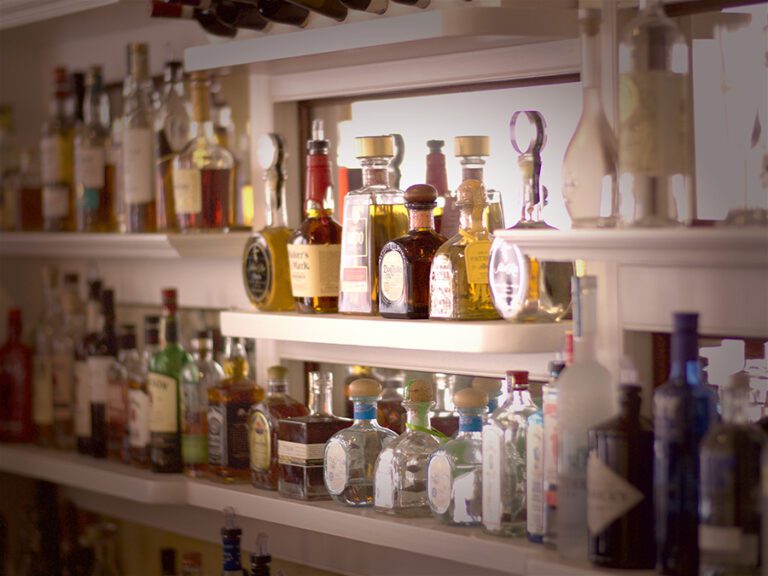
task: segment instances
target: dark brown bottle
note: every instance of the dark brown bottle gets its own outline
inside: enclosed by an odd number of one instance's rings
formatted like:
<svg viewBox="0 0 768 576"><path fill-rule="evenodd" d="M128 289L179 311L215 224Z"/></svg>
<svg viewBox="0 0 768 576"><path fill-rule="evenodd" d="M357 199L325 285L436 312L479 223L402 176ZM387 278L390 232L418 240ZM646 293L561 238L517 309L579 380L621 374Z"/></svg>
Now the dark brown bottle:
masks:
<svg viewBox="0 0 768 576"><path fill-rule="evenodd" d="M86 352L87 356L86 365L88 373L90 393L91 431L91 455L97 458L106 458L108 450L108 432L106 407L108 391L108 378L109 370L117 356L118 346L115 325L114 290L105 289L101 294L101 328L95 337L88 339L86 343Z"/></svg>
<svg viewBox="0 0 768 576"><path fill-rule="evenodd" d="M420 8L425 8L429 5L431 0L391 0L396 3L415 7Z"/></svg>
<svg viewBox="0 0 768 576"><path fill-rule="evenodd" d="M290 3L312 11L340 22L346 18L347 14L347 7L339 0L286 0Z"/></svg>
<svg viewBox="0 0 768 576"><path fill-rule="evenodd" d="M300 27L306 26L308 22L310 12L305 8L288 2L284 0L248 0L249 3L255 4L261 16L275 23L284 24Z"/></svg>
<svg viewBox="0 0 768 576"><path fill-rule="evenodd" d="M230 25L226 24L217 18L214 12L205 10L189 5L154 0L151 4L150 13L150 17L157 18L186 19L195 19L205 31L213 35L223 37L235 37L237 33L237 29Z"/></svg>
<svg viewBox="0 0 768 576"><path fill-rule="evenodd" d="M340 0L349 9L369 12L377 14L382 14L387 10L389 0Z"/></svg>

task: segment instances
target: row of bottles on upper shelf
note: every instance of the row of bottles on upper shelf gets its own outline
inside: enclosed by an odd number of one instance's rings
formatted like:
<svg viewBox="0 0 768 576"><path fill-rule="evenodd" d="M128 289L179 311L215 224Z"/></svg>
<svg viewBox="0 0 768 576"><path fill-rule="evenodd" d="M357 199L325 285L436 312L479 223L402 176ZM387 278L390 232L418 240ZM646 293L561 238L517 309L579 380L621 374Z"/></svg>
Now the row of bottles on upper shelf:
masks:
<svg viewBox="0 0 768 576"><path fill-rule="evenodd" d="M238 29L267 32L272 24L283 24L303 28L309 23L310 13L315 13L340 22L346 19L349 10L362 11L381 15L387 11L389 0L179 0L151 0L151 17L194 20L208 33L217 36L231 38L236 37ZM430 4L430 0L391 0L395 3L424 9Z"/></svg>

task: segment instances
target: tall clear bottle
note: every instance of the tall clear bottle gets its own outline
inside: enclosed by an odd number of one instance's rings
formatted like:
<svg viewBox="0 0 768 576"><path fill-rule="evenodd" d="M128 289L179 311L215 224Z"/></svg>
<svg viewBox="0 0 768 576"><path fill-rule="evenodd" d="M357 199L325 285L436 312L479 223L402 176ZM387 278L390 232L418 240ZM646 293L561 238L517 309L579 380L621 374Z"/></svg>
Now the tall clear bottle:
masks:
<svg viewBox="0 0 768 576"><path fill-rule="evenodd" d="M90 454L92 450L92 423L90 374L87 362L89 349L97 338L101 327L101 305L102 281L91 277L88 281L88 297L85 308L85 327L82 340L78 344L75 356L75 408L74 412L77 449L80 454Z"/></svg>
<svg viewBox="0 0 768 576"><path fill-rule="evenodd" d="M580 9L579 13L582 59L581 79L583 92L581 117L565 153L563 164L563 197L574 228L607 228L615 226L618 213L618 187L617 178L618 144L604 112L601 99L600 58L600 35L601 11L597 9Z"/></svg>
<svg viewBox="0 0 768 576"><path fill-rule="evenodd" d="M91 427L91 455L97 458L106 458L108 450L108 430L107 407L109 387L109 371L118 355L118 342L115 327L115 310L114 291L110 289L104 289L101 293L101 308L100 329L93 337L88 339L86 346L87 359L86 364L89 381L90 395Z"/></svg>
<svg viewBox="0 0 768 576"><path fill-rule="evenodd" d="M152 359L160 350L160 318L156 316L145 316L144 321L144 344L141 354L141 365L136 372L128 371L129 387L129 439L131 463L138 467L147 468L150 464L150 400L148 386L148 379L149 367Z"/></svg>
<svg viewBox="0 0 768 576"><path fill-rule="evenodd" d="M108 437L107 442L107 458L129 464L131 460L130 447L130 411L129 390L131 378L130 374L140 372L142 368L142 358L137 346L135 325L125 324L120 327L118 356L116 361L112 363L108 371L107 418Z"/></svg>
<svg viewBox="0 0 768 576"><path fill-rule="evenodd" d="M52 446L54 442L54 412L52 358L52 344L55 328L61 320L58 305L58 271L55 267L45 266L43 270L42 279L44 302L42 315L35 330L35 350L33 360L33 418L36 429L37 442L42 446Z"/></svg>

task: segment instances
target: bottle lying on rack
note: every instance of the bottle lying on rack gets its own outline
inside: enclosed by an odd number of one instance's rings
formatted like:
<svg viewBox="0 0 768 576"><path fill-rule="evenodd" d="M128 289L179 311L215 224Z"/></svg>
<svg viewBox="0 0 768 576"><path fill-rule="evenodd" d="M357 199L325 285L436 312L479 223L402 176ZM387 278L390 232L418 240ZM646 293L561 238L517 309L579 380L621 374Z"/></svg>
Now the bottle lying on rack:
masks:
<svg viewBox="0 0 768 576"><path fill-rule="evenodd" d="M388 6L389 0L340 0L346 7L352 10L364 11L379 14L386 12Z"/></svg>
<svg viewBox="0 0 768 576"><path fill-rule="evenodd" d="M212 35L224 37L235 37L238 29L245 29L259 31L266 31L270 25L270 21L262 16L258 8L251 3L231 0L186 0L176 3L153 0L151 7L150 17L196 20L205 31Z"/></svg>
<svg viewBox="0 0 768 576"><path fill-rule="evenodd" d="M248 3L255 4L260 15L267 20L280 24L285 24L302 28L306 26L309 20L310 11L303 7L289 2L285 0L247 0Z"/></svg>
<svg viewBox="0 0 768 576"><path fill-rule="evenodd" d="M339 0L285 0L292 4L304 8L340 22L346 19L347 13L347 7Z"/></svg>

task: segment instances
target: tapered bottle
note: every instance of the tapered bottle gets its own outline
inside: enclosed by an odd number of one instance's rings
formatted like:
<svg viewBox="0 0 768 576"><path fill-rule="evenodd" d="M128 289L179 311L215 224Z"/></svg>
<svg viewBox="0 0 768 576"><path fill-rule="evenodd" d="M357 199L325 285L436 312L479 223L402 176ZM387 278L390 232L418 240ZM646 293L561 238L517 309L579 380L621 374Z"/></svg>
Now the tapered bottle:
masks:
<svg viewBox="0 0 768 576"><path fill-rule="evenodd" d="M109 386L109 370L115 361L118 354L118 343L115 328L115 312L114 291L106 289L101 292L101 314L100 329L94 338L88 340L86 347L87 358L86 363L89 381L90 395L91 427L91 455L97 458L106 458L108 450L108 442L107 405Z"/></svg>
<svg viewBox="0 0 768 576"><path fill-rule="evenodd" d="M259 0L256 4L260 15L267 20L280 24L285 24L302 28L306 26L309 20L310 12L304 7L290 3L285 0Z"/></svg>
<svg viewBox="0 0 768 576"><path fill-rule="evenodd" d="M7 442L32 442L35 432L32 416L32 350L22 342L22 317L20 309L9 309L8 314L7 340L0 349L0 392L4 399L0 406L0 440Z"/></svg>
<svg viewBox="0 0 768 576"><path fill-rule="evenodd" d="M435 231L443 235L443 221L453 224L445 227L458 231L459 212L454 199L451 195L448 187L445 155L443 154L442 149L445 144L443 140L428 140L427 145L429 152L426 157L426 184L433 186L437 192L436 206L434 210L435 226Z"/></svg>
<svg viewBox="0 0 768 576"><path fill-rule="evenodd" d="M390 0L340 0L348 9L369 12L376 14L383 14L387 9Z"/></svg>
<svg viewBox="0 0 768 576"><path fill-rule="evenodd" d="M311 11L340 22L346 19L347 13L347 6L340 0L286 0L290 3L300 7L305 8Z"/></svg>

